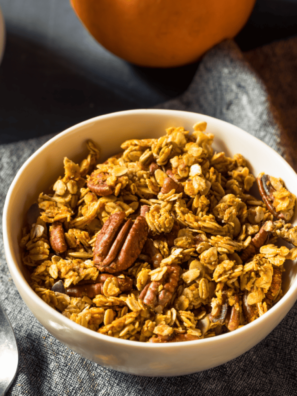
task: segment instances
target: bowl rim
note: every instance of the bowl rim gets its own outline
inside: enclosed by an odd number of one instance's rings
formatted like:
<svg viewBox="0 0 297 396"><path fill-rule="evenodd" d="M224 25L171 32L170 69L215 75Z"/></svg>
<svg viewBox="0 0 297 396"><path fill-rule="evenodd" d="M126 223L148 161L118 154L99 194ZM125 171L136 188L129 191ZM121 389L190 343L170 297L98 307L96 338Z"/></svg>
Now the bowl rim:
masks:
<svg viewBox="0 0 297 396"><path fill-rule="evenodd" d="M54 309L40 298L29 285L17 264L17 260L13 256L12 243L8 235L9 221L7 216L10 204L10 198L24 170L30 162L55 141L59 140L69 134L70 135L76 133L76 130L84 126L98 121L103 119L116 118L124 116L143 115L151 114L153 117L157 113L167 115L177 114L186 118L190 115L201 118L207 122L212 121L235 129L242 134L267 150L273 155L276 155L291 174L293 172L297 179L297 175L293 169L282 156L265 143L249 133L234 125L219 119L199 113L179 110L155 109L138 109L115 112L94 117L74 125L58 134L50 139L45 143L26 160L16 174L10 186L6 196L3 212L3 233L4 247L7 264L13 279L16 277L24 292L29 298L33 299L38 307L58 322L62 322L64 326L84 335L101 341L110 342L127 347L142 348L154 348L159 349L167 348L196 347L199 345L211 345L222 342L226 339L231 337L235 338L240 337L247 333L251 330L264 325L274 313L279 312L281 317L282 307L286 302L292 306L297 298L297 278L287 292L276 305L263 315L256 320L232 332L209 338L185 342L163 343L158 343L138 342L117 338L102 334L84 327L72 321Z"/></svg>

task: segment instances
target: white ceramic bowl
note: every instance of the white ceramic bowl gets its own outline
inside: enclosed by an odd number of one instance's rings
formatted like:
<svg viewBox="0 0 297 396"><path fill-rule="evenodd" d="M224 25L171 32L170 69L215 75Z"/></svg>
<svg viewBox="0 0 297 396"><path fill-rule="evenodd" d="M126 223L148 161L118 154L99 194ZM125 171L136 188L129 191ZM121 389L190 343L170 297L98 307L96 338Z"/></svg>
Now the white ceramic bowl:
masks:
<svg viewBox="0 0 297 396"><path fill-rule="evenodd" d="M7 195L3 216L3 229L6 258L13 279L24 301L42 325L55 337L70 348L85 357L101 365L120 371L133 374L149 376L172 376L188 374L211 368L231 360L253 347L272 331L293 305L297 297L296 265L289 263L284 278L286 295L268 313L252 323L236 331L213 338L197 341L167 344L149 344L117 339L100 334L85 328L71 321L53 309L40 299L30 287L26 279L26 271L21 262L18 243L24 215L32 202L37 198L38 193L56 180L57 176L62 175L62 160L66 156L74 160L81 160L86 154L85 140L89 138L99 145L102 151L102 160L119 151L120 145L125 139L138 138L159 137L168 126L183 126L190 130L196 121L204 120L208 122L208 131L215 135L215 149L224 151L230 155L241 153L251 162L254 175L262 171L277 177L282 177L290 191L297 195L297 177L292 168L274 151L262 142L237 127L216 119L195 113L165 110L137 110L116 113L98 117L79 124L58 135L43 146L29 158L16 175Z"/></svg>

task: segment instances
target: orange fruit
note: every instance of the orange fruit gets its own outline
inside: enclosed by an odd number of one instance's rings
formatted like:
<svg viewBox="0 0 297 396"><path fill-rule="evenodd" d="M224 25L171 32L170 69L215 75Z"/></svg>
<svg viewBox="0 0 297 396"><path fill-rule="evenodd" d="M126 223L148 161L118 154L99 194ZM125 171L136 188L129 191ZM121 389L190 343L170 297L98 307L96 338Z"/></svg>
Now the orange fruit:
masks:
<svg viewBox="0 0 297 396"><path fill-rule="evenodd" d="M119 57L138 65L153 67L170 67L183 65L195 61L209 49L224 39L233 38L245 24L253 8L255 0L106 0L70 0L71 4L80 20L95 39L107 49Z"/></svg>

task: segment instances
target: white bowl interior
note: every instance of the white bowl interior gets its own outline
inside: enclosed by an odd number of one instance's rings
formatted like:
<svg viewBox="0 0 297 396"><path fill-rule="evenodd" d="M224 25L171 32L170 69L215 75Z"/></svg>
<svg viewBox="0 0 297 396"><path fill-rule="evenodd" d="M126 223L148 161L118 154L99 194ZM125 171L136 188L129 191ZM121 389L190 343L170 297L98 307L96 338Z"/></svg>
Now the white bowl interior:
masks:
<svg viewBox="0 0 297 396"><path fill-rule="evenodd" d="M140 138L153 138L161 136L167 127L183 126L191 132L193 124L199 121L207 121L208 125L207 132L215 134L214 146L217 151L223 151L232 156L237 153L244 155L251 165L251 169L254 175L264 172L284 180L288 189L297 196L297 181L296 174L283 158L262 142L234 126L216 119L195 113L163 110L136 110L127 112L122 112L96 118L77 125L58 135L38 150L24 165L18 173L9 191L4 211L4 230L5 248L10 254L9 260L10 270L15 272L14 276L26 277L26 271L21 262L19 244L24 215L30 206L37 198L39 193L45 190L55 181L58 176L63 174L63 158L67 157L75 161L80 161L87 155L86 140L91 139L100 147L102 162L108 157L119 152L121 143L127 139ZM284 288L286 292L294 285L294 290L296 287L297 266L292 262L288 262L284 276ZM259 321L265 319L265 314ZM296 212L293 220L296 221ZM211 343L213 340L204 340Z"/></svg>

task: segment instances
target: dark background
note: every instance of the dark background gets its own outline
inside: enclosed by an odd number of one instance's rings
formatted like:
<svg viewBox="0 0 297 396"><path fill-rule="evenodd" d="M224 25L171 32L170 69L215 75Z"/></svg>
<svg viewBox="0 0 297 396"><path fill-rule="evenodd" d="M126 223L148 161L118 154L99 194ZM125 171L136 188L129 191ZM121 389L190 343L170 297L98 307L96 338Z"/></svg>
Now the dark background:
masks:
<svg viewBox="0 0 297 396"><path fill-rule="evenodd" d="M6 24L7 34L6 48L0 71L0 144L58 132L80 121L105 113L127 109L151 107L179 95L187 89L198 67L198 63L174 69L152 69L136 67L114 56L98 45L82 26L71 8L68 0L0 0L0 4ZM249 51L273 41L297 35L297 0L258 0L248 23L235 39L242 51Z"/></svg>

